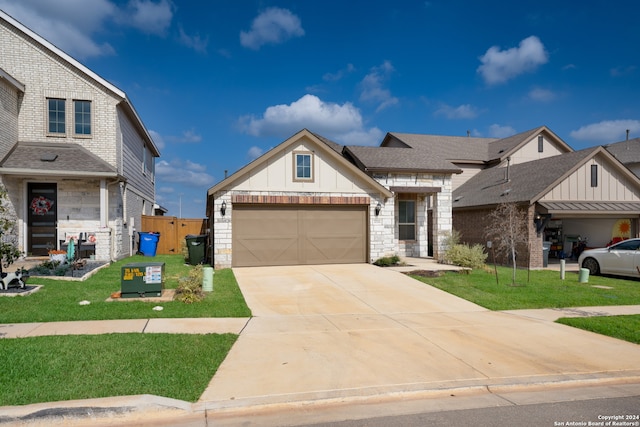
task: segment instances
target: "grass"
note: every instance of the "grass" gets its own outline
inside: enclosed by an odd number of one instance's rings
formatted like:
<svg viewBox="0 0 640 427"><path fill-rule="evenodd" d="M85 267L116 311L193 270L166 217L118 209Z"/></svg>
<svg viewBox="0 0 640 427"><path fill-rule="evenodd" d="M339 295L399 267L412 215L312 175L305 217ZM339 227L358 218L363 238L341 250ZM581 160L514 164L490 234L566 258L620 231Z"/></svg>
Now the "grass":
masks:
<svg viewBox="0 0 640 427"><path fill-rule="evenodd" d="M598 276L589 276L589 283L578 283L578 274L567 272L563 282L560 278L560 273L556 271L542 270L531 271L530 276L526 270L517 270L516 286L511 286L512 268L498 267L498 284L493 270L476 269L469 273L447 272L439 277L423 277L411 275L416 279L450 293L492 310L503 310L616 305L631 305L640 304L640 281ZM593 286L607 287L612 289L597 288Z"/></svg>
<svg viewBox="0 0 640 427"><path fill-rule="evenodd" d="M416 279L440 289L492 310L503 310L624 305L640 305L640 281L599 276L589 276L589 283L579 283L577 273L567 273L563 282L558 271L538 270L534 271L518 270L516 274L516 286L512 286L512 268L498 267L498 284L493 270L474 270L469 273L447 272L439 277L423 277L411 275ZM556 322L640 344L640 315L593 317L583 318L561 318Z"/></svg>
<svg viewBox="0 0 640 427"><path fill-rule="evenodd" d="M234 334L215 335L157 334L107 334L109 335L55 336L0 340L0 360L5 361L0 379L0 406L17 405L57 401L129 395L149 394L195 402L202 394L216 371L237 338Z"/></svg>
<svg viewBox="0 0 640 427"><path fill-rule="evenodd" d="M580 318L560 318L557 322L589 331L617 338L638 344L640 344L640 315L624 315L620 316L611 316Z"/></svg>
<svg viewBox="0 0 640 427"><path fill-rule="evenodd" d="M251 317L251 312L244 300L231 269L217 270L214 275L214 291L207 294L204 301L192 304L173 301L159 303L146 301L122 301L106 302L111 294L121 289L121 267L128 263L151 262L165 262L165 289L176 289L179 278L186 276L192 267L184 264L184 258L180 255L158 255L152 258L137 255L114 263L98 272L84 282L47 279L39 277L30 277L28 285L38 284L43 286L39 291L25 297L0 297L0 323L13 323L117 319L164 318L235 317ZM91 301L89 305L78 305L83 300ZM156 306L163 306L163 311L151 310Z"/></svg>

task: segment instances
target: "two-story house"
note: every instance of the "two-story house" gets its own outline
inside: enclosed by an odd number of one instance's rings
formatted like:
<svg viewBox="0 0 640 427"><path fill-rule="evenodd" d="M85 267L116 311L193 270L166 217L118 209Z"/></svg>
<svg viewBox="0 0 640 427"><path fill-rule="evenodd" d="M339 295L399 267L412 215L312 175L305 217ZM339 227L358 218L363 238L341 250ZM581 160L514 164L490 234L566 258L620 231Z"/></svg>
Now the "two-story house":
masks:
<svg viewBox="0 0 640 427"><path fill-rule="evenodd" d="M72 236L83 234L88 242L95 244L95 257L99 260L113 260L129 255L134 227L140 223L141 215L152 215L155 201L155 160L160 154L144 124L125 93L7 14L0 10L0 140L0 181L8 193L8 209L18 228L3 239L13 239L27 255L39 256L59 247Z"/></svg>

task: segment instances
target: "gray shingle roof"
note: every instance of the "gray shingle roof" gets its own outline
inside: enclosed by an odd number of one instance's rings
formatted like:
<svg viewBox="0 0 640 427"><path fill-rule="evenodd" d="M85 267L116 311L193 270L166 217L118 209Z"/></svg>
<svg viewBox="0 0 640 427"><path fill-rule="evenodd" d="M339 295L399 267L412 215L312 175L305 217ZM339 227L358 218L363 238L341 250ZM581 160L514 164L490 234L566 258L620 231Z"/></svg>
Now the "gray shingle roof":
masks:
<svg viewBox="0 0 640 427"><path fill-rule="evenodd" d="M462 173L461 169L456 166L452 163L438 156L422 151L410 148L392 147L376 147L354 146L346 146L345 153L355 158L357 163L367 171L410 171L419 172Z"/></svg>
<svg viewBox="0 0 640 427"><path fill-rule="evenodd" d="M309 131L312 134L316 137L335 151L341 154L343 149L343 146L331 140L316 133Z"/></svg>
<svg viewBox="0 0 640 427"><path fill-rule="evenodd" d="M418 150L422 150L441 157L447 160L464 160L487 161L488 144L497 140L493 138L462 137L454 136L428 135L417 134L399 133L393 132L388 134L411 147Z"/></svg>
<svg viewBox="0 0 640 427"><path fill-rule="evenodd" d="M504 202L531 202L544 191L549 188L575 167L601 149L599 146L591 148L510 166L509 171L509 182L505 179L507 168L492 168L481 171L453 192L453 209L457 208L500 204Z"/></svg>
<svg viewBox="0 0 640 427"><path fill-rule="evenodd" d="M627 140L620 142L604 145L604 148L608 151L622 163L626 165L640 162L640 138L634 138L636 139Z"/></svg>
<svg viewBox="0 0 640 427"><path fill-rule="evenodd" d="M76 143L56 143L26 142L22 141L17 143L0 162L0 173L6 173L29 170L38 174L51 173L59 176L80 175L84 174L89 175L118 176L115 168L85 148Z"/></svg>

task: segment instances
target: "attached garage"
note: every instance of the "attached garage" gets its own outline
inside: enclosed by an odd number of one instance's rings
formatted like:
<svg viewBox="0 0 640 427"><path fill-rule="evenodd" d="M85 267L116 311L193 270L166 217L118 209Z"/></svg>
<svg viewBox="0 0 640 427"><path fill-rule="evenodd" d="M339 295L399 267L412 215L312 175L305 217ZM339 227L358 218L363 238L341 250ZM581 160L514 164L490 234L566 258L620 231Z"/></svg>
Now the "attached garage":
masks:
<svg viewBox="0 0 640 427"><path fill-rule="evenodd" d="M325 264L332 263L362 263L368 260L368 205L272 205L234 204L232 224L232 263L233 267Z"/></svg>

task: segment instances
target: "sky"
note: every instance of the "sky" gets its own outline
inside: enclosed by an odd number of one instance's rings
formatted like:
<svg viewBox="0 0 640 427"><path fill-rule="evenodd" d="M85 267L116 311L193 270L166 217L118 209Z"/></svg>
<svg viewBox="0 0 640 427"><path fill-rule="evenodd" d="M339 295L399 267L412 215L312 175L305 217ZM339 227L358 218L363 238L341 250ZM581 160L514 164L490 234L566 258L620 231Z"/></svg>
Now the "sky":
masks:
<svg viewBox="0 0 640 427"><path fill-rule="evenodd" d="M0 0L0 8L125 92L160 149L161 157L156 160L156 200L171 215L187 218L205 218L206 192L210 187L304 128L344 145L379 145L387 131L455 136L505 137L545 125L575 150L623 140L640 137L640 3L635 0L532 1L470 0L296 0Z"/></svg>

